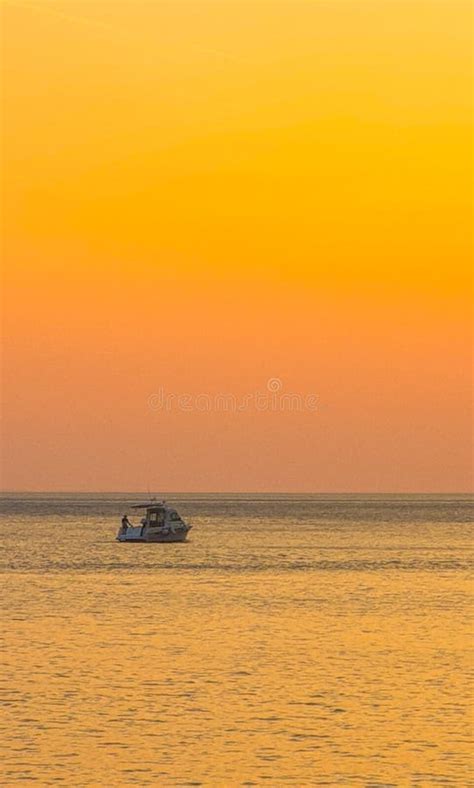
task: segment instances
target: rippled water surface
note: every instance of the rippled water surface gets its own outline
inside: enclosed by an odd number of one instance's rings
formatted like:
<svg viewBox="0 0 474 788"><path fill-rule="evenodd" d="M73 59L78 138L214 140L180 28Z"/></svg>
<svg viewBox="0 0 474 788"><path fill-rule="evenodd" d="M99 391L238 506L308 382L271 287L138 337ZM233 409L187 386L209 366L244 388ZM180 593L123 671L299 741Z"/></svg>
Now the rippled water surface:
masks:
<svg viewBox="0 0 474 788"><path fill-rule="evenodd" d="M135 495L23 495L3 494L1 528L2 627L5 637L1 671L0 782L6 786L24 782L69 785L346 786L472 785L469 669L471 536L471 499L465 496L285 496L174 495L169 498L194 526L188 544L118 544L114 539L121 515Z"/></svg>

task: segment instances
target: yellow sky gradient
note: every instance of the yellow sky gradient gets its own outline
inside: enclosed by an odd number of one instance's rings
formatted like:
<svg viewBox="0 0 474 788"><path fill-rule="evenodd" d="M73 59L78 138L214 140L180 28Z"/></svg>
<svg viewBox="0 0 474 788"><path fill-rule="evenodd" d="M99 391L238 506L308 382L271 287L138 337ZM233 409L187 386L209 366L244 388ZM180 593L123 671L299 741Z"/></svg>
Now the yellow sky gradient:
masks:
<svg viewBox="0 0 474 788"><path fill-rule="evenodd" d="M457 0L213 0L106 0L3 0L4 285L3 487L7 489L183 490L460 491L470 489L471 172L471 5ZM147 402L161 387L174 394L247 393L265 389L268 378L281 378L284 391L318 396L317 412L155 412Z"/></svg>

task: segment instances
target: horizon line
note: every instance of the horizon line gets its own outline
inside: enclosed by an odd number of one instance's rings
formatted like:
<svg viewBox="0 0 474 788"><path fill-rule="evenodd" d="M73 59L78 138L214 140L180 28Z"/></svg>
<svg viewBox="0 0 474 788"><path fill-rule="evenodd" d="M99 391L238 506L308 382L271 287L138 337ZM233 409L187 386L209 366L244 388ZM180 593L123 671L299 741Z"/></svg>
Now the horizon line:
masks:
<svg viewBox="0 0 474 788"><path fill-rule="evenodd" d="M60 490L0 489L0 495L11 494L15 495L22 494L41 495L45 494L58 495L72 494L113 495L139 495L143 496L170 495L474 495L474 490L384 490L380 491L372 490L303 490L299 491L283 490L279 491L273 490L187 490L163 490L158 493L131 489L127 490L91 490L70 489Z"/></svg>

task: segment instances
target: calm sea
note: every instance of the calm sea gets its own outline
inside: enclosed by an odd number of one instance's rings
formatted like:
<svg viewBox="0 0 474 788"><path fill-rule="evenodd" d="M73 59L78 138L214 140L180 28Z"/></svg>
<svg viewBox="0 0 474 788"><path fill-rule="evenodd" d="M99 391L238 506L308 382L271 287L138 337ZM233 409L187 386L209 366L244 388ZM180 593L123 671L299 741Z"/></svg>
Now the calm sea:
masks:
<svg viewBox="0 0 474 788"><path fill-rule="evenodd" d="M2 495L0 570L3 637L1 682L0 783L7 786L34 781L41 785L94 786L252 786L393 786L472 785L470 691L470 593L472 499L466 496L298 495L170 495L169 499L194 526L188 544L120 544L114 541L122 512L142 495L120 494Z"/></svg>

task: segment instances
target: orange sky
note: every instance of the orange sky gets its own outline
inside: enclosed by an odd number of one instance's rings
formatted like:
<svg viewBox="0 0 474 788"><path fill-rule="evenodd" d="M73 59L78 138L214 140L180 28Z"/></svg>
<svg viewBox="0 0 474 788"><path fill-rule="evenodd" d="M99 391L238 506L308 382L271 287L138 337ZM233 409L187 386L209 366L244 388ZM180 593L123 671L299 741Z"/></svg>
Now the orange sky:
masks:
<svg viewBox="0 0 474 788"><path fill-rule="evenodd" d="M4 21L4 239L3 488L53 490L463 491L470 488L470 173L470 3L453 0L191 0L0 0ZM270 377L282 380L282 391L318 396L318 409L292 412L153 411L148 400L160 390L188 396L263 392Z"/></svg>

